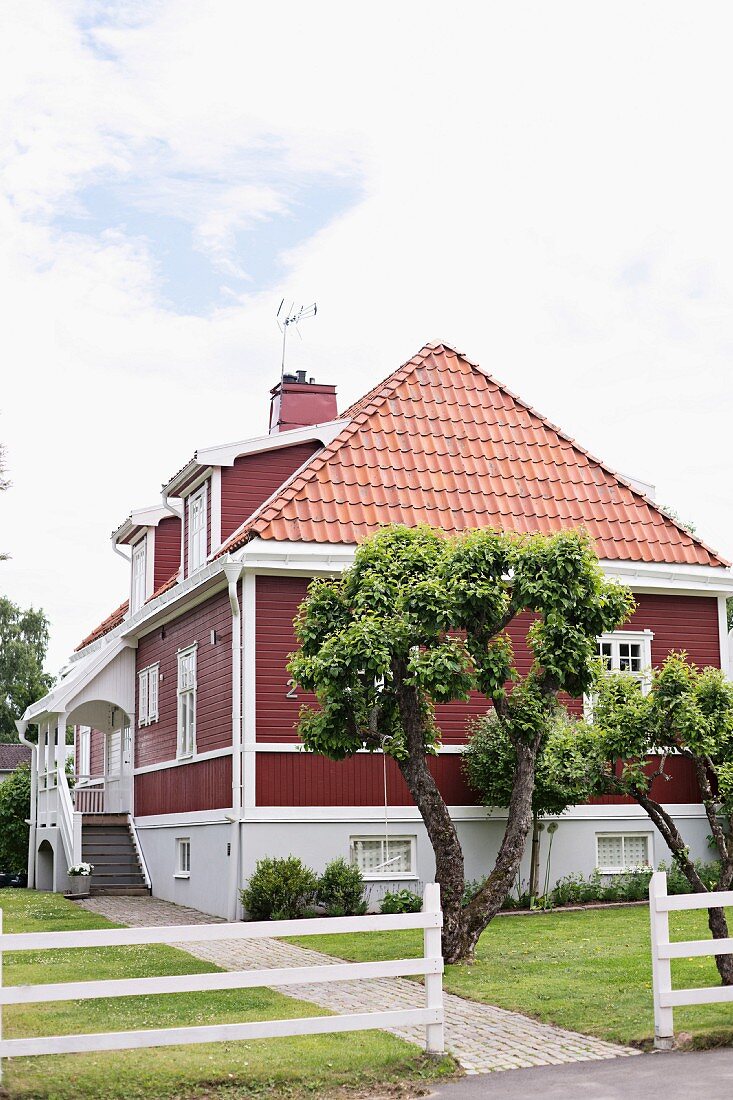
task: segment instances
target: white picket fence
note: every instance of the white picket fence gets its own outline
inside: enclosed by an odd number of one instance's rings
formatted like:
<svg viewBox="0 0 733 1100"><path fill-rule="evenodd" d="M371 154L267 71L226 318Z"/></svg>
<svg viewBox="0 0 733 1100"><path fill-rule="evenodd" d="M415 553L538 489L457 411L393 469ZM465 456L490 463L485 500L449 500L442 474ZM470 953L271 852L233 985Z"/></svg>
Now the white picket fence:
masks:
<svg viewBox="0 0 733 1100"><path fill-rule="evenodd" d="M425 1050L435 1055L444 1051L441 935L442 917L438 884L425 886L423 909L420 913L224 924L216 924L37 933L3 934L0 909L0 1079L3 1058L188 1044L425 1025ZM414 975L425 975L424 1007L353 1014L146 1030L10 1039L2 1038L2 1008L10 1005L253 987L284 987L295 984L323 983ZM261 939L275 937L399 930L424 929L424 952L421 958L358 963L338 963L301 967L108 980L79 981L27 986L2 986L2 956L4 952Z"/></svg>
<svg viewBox="0 0 733 1100"><path fill-rule="evenodd" d="M674 1041L673 1008L681 1006L733 1001L733 986L715 986L679 989L672 989L671 963L673 959L733 954L733 938L670 942L669 934L669 912L733 906L733 891L687 894L668 896L666 872L655 872L651 878L649 889L655 1029L655 1047L670 1050Z"/></svg>

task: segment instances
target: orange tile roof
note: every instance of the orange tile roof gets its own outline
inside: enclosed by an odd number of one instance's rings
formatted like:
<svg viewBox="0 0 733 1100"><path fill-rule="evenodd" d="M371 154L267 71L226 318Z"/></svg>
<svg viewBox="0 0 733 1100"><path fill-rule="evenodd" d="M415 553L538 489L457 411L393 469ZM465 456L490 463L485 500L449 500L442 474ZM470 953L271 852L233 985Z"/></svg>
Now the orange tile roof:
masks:
<svg viewBox="0 0 733 1100"><path fill-rule="evenodd" d="M483 526L522 532L545 532L583 526L594 539L599 557L612 560L723 566L729 564L633 487L466 357L444 344L429 344L342 415L352 422L237 531L221 551L231 552L252 538L356 544L384 524L428 524L452 533Z"/></svg>
<svg viewBox="0 0 733 1100"><path fill-rule="evenodd" d="M95 641L107 634L123 621L128 610L129 605L129 601L125 601L82 640L75 648L74 652L78 652Z"/></svg>

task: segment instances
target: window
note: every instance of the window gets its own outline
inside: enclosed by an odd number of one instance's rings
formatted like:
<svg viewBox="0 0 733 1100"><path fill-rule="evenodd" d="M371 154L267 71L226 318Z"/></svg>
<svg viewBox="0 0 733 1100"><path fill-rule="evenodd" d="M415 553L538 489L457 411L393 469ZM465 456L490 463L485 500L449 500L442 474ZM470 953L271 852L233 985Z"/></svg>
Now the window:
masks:
<svg viewBox="0 0 733 1100"><path fill-rule="evenodd" d="M414 860L415 837L372 837L351 837L351 862L360 869L366 879L387 879L414 878Z"/></svg>
<svg viewBox="0 0 733 1100"><path fill-rule="evenodd" d="M205 563L207 556L207 495L206 484L188 499L188 562L189 574Z"/></svg>
<svg viewBox="0 0 733 1100"><path fill-rule="evenodd" d="M178 652L178 686L177 690L178 702L178 733L177 754L178 758L184 758L192 756L195 751L196 670L196 646Z"/></svg>
<svg viewBox="0 0 733 1100"><path fill-rule="evenodd" d="M650 865L650 834L596 834L597 854L597 866L602 873L612 874L644 867Z"/></svg>
<svg viewBox="0 0 733 1100"><path fill-rule="evenodd" d="M644 688L648 687L647 674L651 664L651 643L653 636L651 631L638 632L620 631L615 633L602 635L598 640L598 654L608 670L630 673L641 681Z"/></svg>
<svg viewBox="0 0 733 1100"><path fill-rule="evenodd" d="M190 838L182 838L176 838L176 866L175 877L182 878L190 878Z"/></svg>
<svg viewBox="0 0 733 1100"><path fill-rule="evenodd" d="M158 720L158 700L159 666L157 663L143 669L138 675L139 684L138 701L138 725L141 726L149 724Z"/></svg>
<svg viewBox="0 0 733 1100"><path fill-rule="evenodd" d="M130 610L133 614L144 604L146 597L147 564L146 557L146 538L144 537L132 548L132 580Z"/></svg>

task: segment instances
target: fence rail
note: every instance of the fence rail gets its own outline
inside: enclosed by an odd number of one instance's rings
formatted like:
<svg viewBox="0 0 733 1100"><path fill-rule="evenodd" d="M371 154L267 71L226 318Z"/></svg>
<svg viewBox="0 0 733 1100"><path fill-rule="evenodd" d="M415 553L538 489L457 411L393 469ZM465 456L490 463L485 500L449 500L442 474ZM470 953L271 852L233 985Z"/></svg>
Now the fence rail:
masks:
<svg viewBox="0 0 733 1100"><path fill-rule="evenodd" d="M72 932L2 934L2 911L0 910L0 1078L3 1058L200 1043L420 1025L425 1027L425 1050L436 1055L444 1051L441 936L442 918L438 885L429 883L425 888L423 912L412 914L392 914L270 922L92 930ZM281 986L415 975L425 975L425 1007L332 1016L118 1032L11 1039L2 1038L2 1008L8 1005L225 989ZM77 947L83 948L165 943L204 942L398 929L423 929L424 939L423 958L357 963L337 963L303 967L153 977L94 980L26 986L2 986L2 952L31 951Z"/></svg>
<svg viewBox="0 0 733 1100"><path fill-rule="evenodd" d="M651 877L649 889L655 1030L655 1046L660 1049L670 1049L674 1042L673 1008L682 1006L733 1001L733 986L722 986L678 989L672 989L671 963L673 959L733 954L733 938L670 942L669 934L669 913L673 911L688 911L733 906L733 891L724 891L667 896L667 873L655 872Z"/></svg>

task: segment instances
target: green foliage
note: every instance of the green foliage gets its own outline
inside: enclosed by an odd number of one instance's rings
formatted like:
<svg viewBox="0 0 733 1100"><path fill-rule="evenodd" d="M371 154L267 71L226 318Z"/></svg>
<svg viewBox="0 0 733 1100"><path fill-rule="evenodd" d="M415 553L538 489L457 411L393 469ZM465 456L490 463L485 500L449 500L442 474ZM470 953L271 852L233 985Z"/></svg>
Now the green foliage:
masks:
<svg viewBox="0 0 733 1100"><path fill-rule="evenodd" d="M299 858L292 856L284 858L264 858L258 861L254 872L247 885L240 894L243 905L253 920L273 920L296 919L306 916L313 907L318 887L318 879L314 872L305 866Z"/></svg>
<svg viewBox="0 0 733 1100"><path fill-rule="evenodd" d="M474 688L501 705L503 718L514 737L532 739L547 726L547 697L563 689L576 697L591 686L596 636L621 624L634 606L629 590L605 580L589 539L580 532L561 532L555 535L526 537L486 529L450 539L429 528L386 528L360 545L353 566L338 579L313 581L295 624L300 650L291 656L289 671L301 688L316 693L319 707L301 710L300 733L307 748L338 760L366 748L383 749L398 759L406 752L400 709L400 691L415 688L421 710L424 752L434 752L440 736L433 719L433 704L466 698ZM523 680L513 668L513 651L505 626L524 610L537 615L529 634L536 660Z"/></svg>
<svg viewBox="0 0 733 1100"><path fill-rule="evenodd" d="M586 802L595 788L604 760L597 734L585 723L572 717L559 706L550 721L548 734L538 756L532 807L535 815L560 815L570 806ZM484 804L494 807L509 806L517 760L516 750L507 733L505 725L499 721L495 713L491 712L472 723L469 741L463 756L463 766L469 783L480 794Z"/></svg>
<svg viewBox="0 0 733 1100"><path fill-rule="evenodd" d="M363 877L359 868L346 862L342 857L329 863L326 867L318 882L316 901L324 910L326 916L364 915L368 906L364 897L365 885Z"/></svg>
<svg viewBox="0 0 733 1100"><path fill-rule="evenodd" d="M692 888L689 882L680 869L675 861L671 861L669 865L664 862L659 862L659 870L667 873L667 890L669 894L675 894L692 893ZM719 880L721 867L719 861L705 862L701 860L694 860L693 864L707 890L712 891L716 889Z"/></svg>
<svg viewBox="0 0 733 1100"><path fill-rule="evenodd" d="M5 598L0 598L0 742L12 743L18 740L15 720L20 718L27 707L45 694L53 684L53 678L42 671L48 643L48 622L43 612L32 608L24 610Z"/></svg>
<svg viewBox="0 0 733 1100"><path fill-rule="evenodd" d="M403 889L398 891L385 893L380 904L380 912L384 914L405 913L413 913L422 911L423 900L419 895L407 889Z"/></svg>
<svg viewBox="0 0 733 1100"><path fill-rule="evenodd" d="M26 869L28 860L28 838L29 830L26 822L29 816L31 783L30 768L29 764L21 764L0 786L0 870L15 873Z"/></svg>

